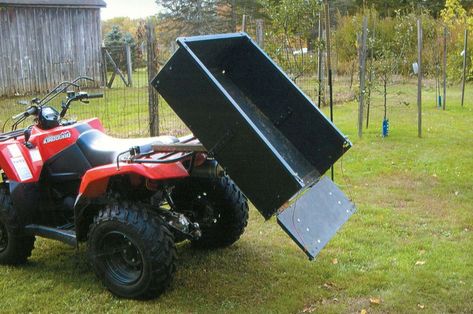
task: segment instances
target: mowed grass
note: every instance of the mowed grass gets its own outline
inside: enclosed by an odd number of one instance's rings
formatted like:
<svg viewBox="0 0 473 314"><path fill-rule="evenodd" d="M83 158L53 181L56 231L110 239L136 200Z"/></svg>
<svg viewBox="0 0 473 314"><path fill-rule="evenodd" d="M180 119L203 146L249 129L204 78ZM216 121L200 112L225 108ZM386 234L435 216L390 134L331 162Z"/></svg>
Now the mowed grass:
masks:
<svg viewBox="0 0 473 314"><path fill-rule="evenodd" d="M360 312L364 309L371 313L387 312L406 313L473 312L473 194L471 173L473 169L473 86L467 86L467 100L464 109L459 106L459 88L451 88L446 112L435 108L435 91L428 85L424 93L423 138L417 138L416 87L407 81L390 87L388 116L392 125L389 138L381 138L382 98L376 95L371 113L371 125L361 140L356 137L357 103L347 103L335 106L335 124L353 140L354 146L335 167L336 181L355 202L358 210L314 262L310 262L273 220L266 222L252 207L248 229L241 240L229 248L215 251L197 251L184 244L178 247L178 270L171 289L157 300L144 302L119 299L109 294L95 278L86 262L84 246L78 251L59 243L38 238L30 263L22 267L0 267L0 312L88 312L161 313L321 313Z"/></svg>

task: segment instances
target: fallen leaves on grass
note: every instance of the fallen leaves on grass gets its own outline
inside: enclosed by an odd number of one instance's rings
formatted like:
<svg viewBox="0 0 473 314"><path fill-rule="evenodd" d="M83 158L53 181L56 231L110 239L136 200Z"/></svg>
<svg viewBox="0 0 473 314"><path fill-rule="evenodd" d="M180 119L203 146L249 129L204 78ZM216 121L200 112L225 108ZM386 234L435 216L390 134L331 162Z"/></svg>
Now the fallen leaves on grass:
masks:
<svg viewBox="0 0 473 314"><path fill-rule="evenodd" d="M367 314L367 310L366 309L362 309L360 312L360 314Z"/></svg>
<svg viewBox="0 0 473 314"><path fill-rule="evenodd" d="M324 283L323 286L325 288L329 290L331 290L337 288L337 285L335 283L331 282L326 282L328 283Z"/></svg>
<svg viewBox="0 0 473 314"><path fill-rule="evenodd" d="M316 306L314 305L310 305L306 307L305 307L302 312L303 313L311 313L315 311L316 310Z"/></svg>
<svg viewBox="0 0 473 314"><path fill-rule="evenodd" d="M379 298L370 298L369 301L370 299L370 304L376 305L380 305L381 303L381 299Z"/></svg>
<svg viewBox="0 0 473 314"><path fill-rule="evenodd" d="M425 264L426 262L427 261L423 261L419 260L420 261L416 261L415 266L421 266Z"/></svg>
<svg viewBox="0 0 473 314"><path fill-rule="evenodd" d="M338 259L337 258L333 258L335 259L331 259L333 260L331 261L333 265L339 264L338 263Z"/></svg>
<svg viewBox="0 0 473 314"><path fill-rule="evenodd" d="M424 309L425 307L425 305L423 304L417 304L418 308L420 309Z"/></svg>

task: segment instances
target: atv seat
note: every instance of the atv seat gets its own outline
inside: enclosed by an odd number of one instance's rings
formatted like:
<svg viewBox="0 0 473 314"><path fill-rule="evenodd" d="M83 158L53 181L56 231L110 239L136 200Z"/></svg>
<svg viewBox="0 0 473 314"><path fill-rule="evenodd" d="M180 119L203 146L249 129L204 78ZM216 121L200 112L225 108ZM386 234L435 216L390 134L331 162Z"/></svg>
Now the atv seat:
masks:
<svg viewBox="0 0 473 314"><path fill-rule="evenodd" d="M95 167L116 162L116 159L119 154L124 152L135 146L140 146L141 152L148 152L152 151L152 144L172 144L180 142L178 138L171 136L162 136L149 138L125 139L114 138L94 129L85 132L81 134L77 142L79 147L93 168Z"/></svg>

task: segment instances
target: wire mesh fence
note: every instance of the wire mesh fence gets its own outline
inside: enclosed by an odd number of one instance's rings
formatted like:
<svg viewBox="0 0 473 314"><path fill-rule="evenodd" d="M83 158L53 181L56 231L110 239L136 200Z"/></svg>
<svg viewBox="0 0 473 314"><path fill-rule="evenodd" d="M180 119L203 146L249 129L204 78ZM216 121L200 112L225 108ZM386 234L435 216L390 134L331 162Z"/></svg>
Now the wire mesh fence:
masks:
<svg viewBox="0 0 473 314"><path fill-rule="evenodd" d="M68 118L79 120L94 117L99 117L109 134L121 137L136 137L149 136L152 118L150 114L150 98L148 50L152 47L147 41L145 33L143 41L136 44L114 43L105 45L101 52L101 73L100 88L84 88L92 92L99 92L105 94L103 99L91 100L89 104L75 103L68 113ZM264 38L263 26L261 20L246 16L244 30L264 48L264 44L271 45L280 44L279 49L287 55L287 62L280 62L280 65L294 81L314 102L318 102L319 92L321 95L321 104L325 104L325 83L319 91L317 53L316 49L309 51L296 44L292 46L283 42L264 42L275 38ZM172 110L160 95L157 101L158 126L160 134L182 135L191 132ZM24 108L15 104L18 100L42 95L30 95L7 98L0 101L0 117L3 122L15 113L19 112ZM177 49L175 42L167 43L160 42L158 46L158 59L153 62L162 66L167 58ZM346 79L339 80L336 76L337 83L344 84L337 87L337 95L342 95L342 100L353 98L352 87L348 88ZM60 109L61 102L59 98L50 105Z"/></svg>
<svg viewBox="0 0 473 314"><path fill-rule="evenodd" d="M65 119L70 120L81 120L98 117L109 134L120 137L138 137L149 136L150 132L149 95L149 82L147 65L142 58L146 59L146 50L141 46L132 47L132 54L133 58L131 70L127 74L126 45L115 45L103 48L103 55L109 54L108 61L103 60L102 69L102 77L99 88L84 83L81 90L93 93L103 93L103 98L90 100L89 104L77 102L73 103ZM179 136L190 132L187 128L174 113L163 99L159 96L158 103L159 134L170 134ZM25 105L20 105L19 101L29 101L34 98L41 98L43 94L30 94L26 95L17 95L0 99L0 119L4 132L9 131L12 124L12 116L25 110ZM66 95L64 93L48 104L59 110ZM32 118L18 126L23 128L32 123Z"/></svg>
<svg viewBox="0 0 473 314"><path fill-rule="evenodd" d="M68 113L67 118L71 120L81 120L95 117L99 118L109 134L120 137L136 137L149 136L150 132L149 99L149 86L148 71L146 66L137 62L133 66L131 76L131 82L128 82L128 76L126 72L126 64L121 64L121 59L126 52L125 45L105 48L114 59L122 75L114 74L114 69L105 65L106 71L103 76L100 89L84 87L85 91L104 94L104 98L91 100L88 104L82 103L74 103ZM179 136L190 132L186 126L172 110L163 98L159 96L158 103L158 115L159 133ZM16 103L21 100L29 100L35 97L41 97L42 95L19 96L0 99L0 119L5 125L4 131L9 130L10 122L9 117L24 110L24 106ZM317 89L318 85L314 76L306 75L298 78L296 82L309 97L315 100L317 99ZM58 109L65 95L54 100L50 105ZM28 120L23 126L32 122ZM113 81L110 80L114 76Z"/></svg>
<svg viewBox="0 0 473 314"><path fill-rule="evenodd" d="M146 45L138 45L131 47L131 67L129 68L126 59L127 49L127 45L115 45L102 48L104 56L108 55L110 58L104 58L104 62L103 66L104 70L102 81L104 97L99 105L105 108L104 126L114 135L127 137L146 136L150 134L150 128L149 95L150 91L148 69L147 62L147 54ZM158 118L159 134L170 134L179 136L189 132L185 126L169 107L162 97L158 98ZM115 62L116 67L111 64Z"/></svg>

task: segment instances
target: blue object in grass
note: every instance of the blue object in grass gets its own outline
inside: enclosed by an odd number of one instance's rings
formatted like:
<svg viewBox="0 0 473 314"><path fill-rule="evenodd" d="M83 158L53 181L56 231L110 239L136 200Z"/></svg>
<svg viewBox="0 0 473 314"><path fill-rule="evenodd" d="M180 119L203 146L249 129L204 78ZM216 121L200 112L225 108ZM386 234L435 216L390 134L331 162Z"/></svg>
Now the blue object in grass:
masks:
<svg viewBox="0 0 473 314"><path fill-rule="evenodd" d="M389 121L388 119L384 119L383 121L382 130L382 135L383 137L387 137L389 134Z"/></svg>
<svg viewBox="0 0 473 314"><path fill-rule="evenodd" d="M438 108L441 108L442 106L442 97L440 94L438 97Z"/></svg>

